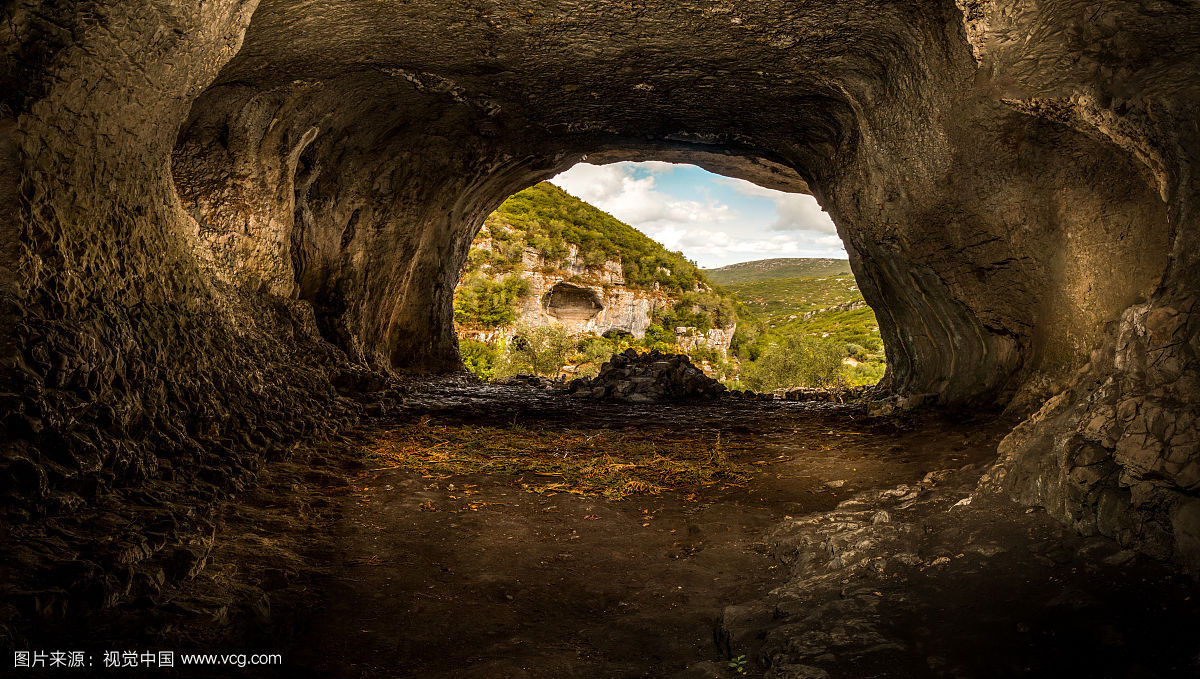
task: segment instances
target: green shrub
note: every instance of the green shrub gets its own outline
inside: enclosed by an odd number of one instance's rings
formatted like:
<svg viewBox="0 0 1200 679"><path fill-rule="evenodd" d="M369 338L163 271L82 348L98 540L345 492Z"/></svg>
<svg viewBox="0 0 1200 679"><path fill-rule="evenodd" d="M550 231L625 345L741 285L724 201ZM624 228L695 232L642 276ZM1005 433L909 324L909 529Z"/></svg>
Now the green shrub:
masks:
<svg viewBox="0 0 1200 679"><path fill-rule="evenodd" d="M512 274L498 281L482 273L472 273L456 291L454 303L454 314L455 322L465 326L494 328L510 324L516 320L519 306L524 298L530 294L531 288L530 283L518 274Z"/></svg>
<svg viewBox="0 0 1200 679"><path fill-rule="evenodd" d="M657 324L651 324L647 329L641 344L648 349L657 348L661 351L669 351L671 347L674 347L676 338L674 332L665 328L661 325Z"/></svg>
<svg viewBox="0 0 1200 679"><path fill-rule="evenodd" d="M575 346L564 328L558 325L520 328L506 344L495 370L495 377L506 377L520 373L524 373L553 378L558 376Z"/></svg>
<svg viewBox="0 0 1200 679"><path fill-rule="evenodd" d="M569 358L570 362L576 366L576 377L593 377L598 374L601 366L614 354L622 350L628 346L628 338L621 336L608 337L596 336L589 336L577 341L574 355Z"/></svg>
<svg viewBox="0 0 1200 679"><path fill-rule="evenodd" d="M461 339L459 343L460 352L464 365L481 380L488 381L494 377L495 365L500 354L499 348L487 343L470 339Z"/></svg>
<svg viewBox="0 0 1200 679"><path fill-rule="evenodd" d="M872 385L878 383L883 377L886 371L886 364L881 361L876 361L860 363L846 372L847 383L851 386Z"/></svg>
<svg viewBox="0 0 1200 679"><path fill-rule="evenodd" d="M803 335L790 335L778 339L776 343L766 347L759 358L743 370L741 380L750 388L757 391L768 391L780 388L795 387L815 387L834 388L846 385L842 361L845 356L844 348L841 344Z"/></svg>

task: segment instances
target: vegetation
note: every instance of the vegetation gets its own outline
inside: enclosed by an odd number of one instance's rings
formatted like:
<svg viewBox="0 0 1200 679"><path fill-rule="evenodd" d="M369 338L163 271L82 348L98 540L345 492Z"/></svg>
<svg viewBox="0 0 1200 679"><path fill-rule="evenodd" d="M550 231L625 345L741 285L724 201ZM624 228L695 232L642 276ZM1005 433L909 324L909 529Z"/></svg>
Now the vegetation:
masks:
<svg viewBox="0 0 1200 679"><path fill-rule="evenodd" d="M505 377L521 373L553 378L559 375L569 356L575 348L575 344L562 326L554 325L518 328L513 337L505 344L494 373L498 377Z"/></svg>
<svg viewBox="0 0 1200 679"><path fill-rule="evenodd" d="M652 288L656 283L665 290L692 291L706 279L696 266L679 253L667 251L659 244L627 224L544 181L514 195L487 218L480 236L492 239L493 249L481 250L468 261L468 274L488 264L493 270L509 271L519 268L524 248L533 248L548 262L567 258L569 243L578 247L579 256L587 266L597 267L610 260L621 261L626 284L632 287Z"/></svg>
<svg viewBox="0 0 1200 679"><path fill-rule="evenodd" d="M797 387L841 388L847 385L843 361L846 357L844 345L834 342L800 334L790 334L781 337L764 349L758 359L743 368L741 380L744 385L756 391L769 391L780 388Z"/></svg>
<svg viewBox="0 0 1200 679"><path fill-rule="evenodd" d="M495 377L495 366L500 355L500 348L494 345L470 339L464 338L459 341L460 352L465 366L480 379L486 381Z"/></svg>
<svg viewBox="0 0 1200 679"><path fill-rule="evenodd" d="M530 283L518 274L511 274L501 279L497 280L481 272L474 272L467 276L456 291L454 302L454 318L456 323L469 327L495 328L508 325L516 321L519 304L530 292Z"/></svg>
<svg viewBox="0 0 1200 679"><path fill-rule="evenodd" d="M738 316L736 303L728 296L713 292L685 292L680 295L677 302L670 309L656 309L654 318L655 322L667 330L673 330L678 327L692 327L703 333L715 327L729 327L736 323Z"/></svg>
<svg viewBox="0 0 1200 679"><path fill-rule="evenodd" d="M737 460L756 452L749 445L721 443L720 438L708 439L689 434L674 436L660 432L589 430L532 431L516 425L507 427L438 426L425 422L399 427L379 437L367 450L368 457L391 468L410 468L425 474L507 474L521 477L522 487L537 493L563 492L596 495L618 500L634 495L656 494L666 491L695 492L708 487L739 483L748 478L748 464Z"/></svg>
<svg viewBox="0 0 1200 679"><path fill-rule="evenodd" d="M465 339L461 344L464 363L483 380L525 373L554 378L568 372L575 376L593 376L612 354L630 348L678 353L678 328L693 328L701 335L716 327L737 326L730 347L731 362L714 350L691 350L692 357L733 388L747 387L761 392L783 387L873 384L887 369L875 313L865 306L846 259L777 259L743 263L706 272L725 287L711 290L704 274L678 252L669 252L630 226L545 182L514 195L488 218L471 253L454 302L455 320L460 327L483 330L512 327L531 288L524 274L526 249L536 250L544 267L557 271L565 270L571 244L585 265L596 270L607 261L621 261L627 286L660 289L675 299L673 304L657 307L643 339L629 335L570 337L562 327L516 328L508 337L492 345Z"/></svg>
<svg viewBox="0 0 1200 679"><path fill-rule="evenodd" d="M735 295L755 313L769 318L786 320L787 316L863 300L853 275L842 276L792 277L722 285L723 290Z"/></svg>
<svg viewBox="0 0 1200 679"><path fill-rule="evenodd" d="M735 324L743 308L727 294L712 291L703 274L679 253L670 252L633 228L545 182L515 195L488 217L468 257L466 268L454 300L455 323L462 329L490 331L511 328L519 320L521 307L531 291L524 258L528 247L537 251L548 272L564 275L571 244L578 248L576 260L595 270L609 261L621 261L626 286L634 288L656 287L675 302L657 307L644 339L629 336L568 338L563 329L517 328L501 341L485 343L464 338L460 345L465 365L483 380L527 373L551 377L560 375L564 366L573 366L574 375L594 375L612 354L630 347L678 353L676 328L690 327L701 333ZM693 351L695 360L710 360L721 377L736 372L716 351ZM566 279L586 284L586 275Z"/></svg>
<svg viewBox="0 0 1200 679"><path fill-rule="evenodd" d="M784 278L830 276L848 276L852 275L848 260L825 258L777 258L738 263L715 269L703 270L709 280L719 285L726 285L766 280L774 280Z"/></svg>
<svg viewBox="0 0 1200 679"><path fill-rule="evenodd" d="M754 275L754 279L725 285L722 289L741 299L744 309L738 316L741 320L731 346L732 353L741 361L741 378L728 384L732 387L768 390L789 386L828 386L843 383L851 386L876 383L887 369L876 315L866 306L853 276L849 274L802 277L787 276L771 279L767 275L791 273L810 263L812 269L849 269L846 260L764 260L782 265L759 267L755 261L727 268ZM805 360L829 367L829 362L836 353L840 367L837 378L816 366L804 366L805 361L786 357L789 351L800 351L797 337L823 343L819 352L810 345L804 349Z"/></svg>
<svg viewBox="0 0 1200 679"><path fill-rule="evenodd" d="M632 348L642 352L656 350L669 353L678 353L674 332L652 324L642 340L621 332L606 336L588 335L572 339L561 326L521 327L515 330L513 336L496 343L487 343L465 338L460 340L460 350L465 366L482 380L502 379L518 374L532 374L550 378L560 377L568 366L572 377L594 377L613 354ZM736 374L736 367L725 361L717 350L702 347L690 352L693 361L709 363L717 379L724 379Z"/></svg>

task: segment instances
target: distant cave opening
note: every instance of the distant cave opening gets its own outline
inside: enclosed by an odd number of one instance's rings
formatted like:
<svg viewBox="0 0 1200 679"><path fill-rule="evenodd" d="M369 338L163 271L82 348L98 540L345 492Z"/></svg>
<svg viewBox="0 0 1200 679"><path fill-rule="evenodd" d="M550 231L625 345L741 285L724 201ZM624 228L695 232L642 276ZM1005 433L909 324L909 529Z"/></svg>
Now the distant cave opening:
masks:
<svg viewBox="0 0 1200 679"><path fill-rule="evenodd" d="M595 317L604 309L599 293L594 289L566 282L556 283L543 297L542 306L549 315L557 319L567 321L585 321Z"/></svg>

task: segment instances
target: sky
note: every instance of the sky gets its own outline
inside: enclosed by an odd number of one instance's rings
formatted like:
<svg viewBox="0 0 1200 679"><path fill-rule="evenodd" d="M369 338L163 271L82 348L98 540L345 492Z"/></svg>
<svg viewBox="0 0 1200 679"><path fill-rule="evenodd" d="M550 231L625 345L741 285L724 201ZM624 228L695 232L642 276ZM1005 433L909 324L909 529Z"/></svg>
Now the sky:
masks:
<svg viewBox="0 0 1200 679"><path fill-rule="evenodd" d="M780 257L817 257L846 258L846 253L830 218L810 195L773 191L745 181L716 175L696 166L655 162L624 162L600 166L582 163L549 180L562 189L628 223L671 250L678 250L704 268L713 268L739 262Z"/></svg>

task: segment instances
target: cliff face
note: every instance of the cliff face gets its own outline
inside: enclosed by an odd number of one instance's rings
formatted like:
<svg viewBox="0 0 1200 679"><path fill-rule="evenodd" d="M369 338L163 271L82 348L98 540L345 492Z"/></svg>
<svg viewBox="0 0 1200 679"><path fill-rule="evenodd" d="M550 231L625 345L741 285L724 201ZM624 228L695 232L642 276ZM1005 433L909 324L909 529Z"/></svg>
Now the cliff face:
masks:
<svg viewBox="0 0 1200 679"><path fill-rule="evenodd" d="M489 342L510 336L516 326L562 325L571 335L621 333L642 340L653 322L655 310L673 307L680 297L656 285L650 289L627 285L621 261L609 260L591 268L585 263L576 244L569 244L565 259L549 260L530 247L523 251L520 274L530 285L529 293L522 299L515 322L502 327L482 329L458 325L458 336ZM702 332L695 328L679 327L675 329L678 346L685 352L707 347L726 357L736 326L716 327ZM491 251L495 246L491 239L481 238L475 241L472 248ZM697 284L697 291L709 291L705 284Z"/></svg>

